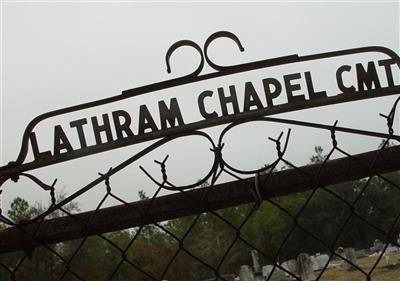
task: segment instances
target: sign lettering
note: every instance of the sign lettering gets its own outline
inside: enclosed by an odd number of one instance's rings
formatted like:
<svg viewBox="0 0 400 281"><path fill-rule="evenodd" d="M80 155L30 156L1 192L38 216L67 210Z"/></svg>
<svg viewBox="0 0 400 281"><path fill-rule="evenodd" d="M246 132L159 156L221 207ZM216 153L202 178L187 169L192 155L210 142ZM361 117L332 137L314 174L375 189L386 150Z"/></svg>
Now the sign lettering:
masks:
<svg viewBox="0 0 400 281"><path fill-rule="evenodd" d="M204 60L200 47L193 42L188 44L200 52L202 59L200 66L193 74L125 91L120 95L43 114L31 121L25 131L20 153L14 165L30 165L35 168L138 143L165 137L173 136L194 130L280 113L358 100L397 94L400 92L400 59L396 53L384 47L367 47L310 55L301 57L296 55L260 61L228 67L222 67L213 63L207 56L207 48L210 42L219 36L232 38L242 48L237 38L232 33L222 32L217 36L210 36L205 45L204 53L208 64L218 72L200 75ZM168 91L172 94L176 89L199 82L201 87L194 90L185 90L185 95L191 95L194 99L192 111L183 111L181 97L160 97L152 107L145 101L137 102L136 98L159 91ZM335 71L322 77L307 66L299 72L299 65L316 61L323 64L327 60L337 58L341 60L368 54L374 54L384 58L355 62L341 63L335 67ZM65 122L46 127L46 132L39 137L36 129L41 123L69 114L77 116ZM187 39L174 44L167 53L167 64L169 69L169 57L176 48L187 44ZM38 140L51 137L52 147L43 147ZM221 82L222 78L236 77L237 73L245 77L241 80L236 78L228 83ZM29 151L34 158L32 162L24 163ZM109 110L102 107L111 104L117 105L115 110ZM284 69L278 74L274 71L280 67ZM96 113L87 113L93 108L97 108ZM295 68L295 72L288 70L288 66ZM130 108L129 104L136 105L134 109ZM258 76L251 75L257 71ZM197 119L193 120L192 113ZM208 81L214 82L207 85Z"/></svg>

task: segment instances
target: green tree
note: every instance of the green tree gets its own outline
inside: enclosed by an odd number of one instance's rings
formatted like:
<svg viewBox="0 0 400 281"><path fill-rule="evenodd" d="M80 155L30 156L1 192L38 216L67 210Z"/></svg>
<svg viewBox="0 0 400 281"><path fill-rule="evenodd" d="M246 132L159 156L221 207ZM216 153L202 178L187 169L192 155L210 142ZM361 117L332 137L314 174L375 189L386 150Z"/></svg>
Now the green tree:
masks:
<svg viewBox="0 0 400 281"><path fill-rule="evenodd" d="M12 202L10 206L10 208L7 213L8 213L9 218L12 220L16 223L20 223L28 220L36 213L36 209L31 207L30 207L28 202L22 198L18 197L16 197Z"/></svg>

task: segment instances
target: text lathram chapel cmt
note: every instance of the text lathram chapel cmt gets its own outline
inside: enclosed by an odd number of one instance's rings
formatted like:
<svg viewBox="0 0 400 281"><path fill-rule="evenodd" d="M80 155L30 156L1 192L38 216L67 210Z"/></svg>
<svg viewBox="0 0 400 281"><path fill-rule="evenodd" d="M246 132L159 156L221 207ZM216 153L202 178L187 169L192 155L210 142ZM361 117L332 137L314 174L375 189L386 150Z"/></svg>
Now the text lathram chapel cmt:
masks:
<svg viewBox="0 0 400 281"><path fill-rule="evenodd" d="M172 98L167 102L160 99L158 106L159 126L155 121L152 113L145 104L140 105L137 117L125 110L117 110L97 116L72 120L69 124L75 131L75 135L79 140L79 146L74 148L69 139L70 139L61 125L56 125L53 130L54 142L53 151L40 152L35 133L31 132L30 139L35 159L72 152L81 149L85 149L89 146L85 132L89 127L95 138L95 145L100 145L158 131L185 125L185 119L183 115L177 98ZM251 81L244 82L244 90L239 93L235 84L231 85L227 88L208 89L200 92L197 99L197 109L204 120L248 112L282 107L282 104L275 104L274 100L285 94L287 104L302 104L316 100L328 99L327 90L315 89L311 71L300 73L293 73L282 76L283 84L277 78L269 77L262 79L261 83L263 87L262 92L256 90L255 83ZM336 86L341 92L337 95L362 95L364 91L382 89L383 84L392 87L396 86L393 78L396 62L393 58L376 61L369 61L366 66L358 62L355 66L343 65L336 70ZM301 90L300 79L305 81L307 95L295 93ZM206 104L218 104L220 108L220 113L208 108ZM377 67L383 68L385 74L384 81L378 75ZM352 77L355 82L346 84L343 79ZM242 95L243 104L239 104L237 95ZM229 105L233 109L230 113L228 109Z"/></svg>
<svg viewBox="0 0 400 281"><path fill-rule="evenodd" d="M238 38L232 33L225 31L213 33L206 41L203 50L195 42L188 40L181 40L171 46L166 55L167 66L169 71L169 58L176 49L185 46L194 47L202 57L199 67L191 74L181 77L123 91L122 94L100 100L47 112L34 118L25 129L19 154L16 160L0 168L0 175L12 172L16 173L50 165L146 141L178 136L209 127L249 120L275 114L359 100L399 94L400 90L398 78L400 71L400 57L390 49L378 46L349 49L302 56L292 55L230 66L219 66L208 57L207 50L212 41L221 37L226 37L235 41L241 51L245 51ZM187 87L202 81L201 86L194 89L185 90L185 94L194 97L192 115L197 116L197 120L192 120L183 114L181 96L158 97L154 108L143 102L138 103L137 96L155 95L160 91L167 91L172 94L181 87ZM331 74L315 75L309 65L301 71L290 71L289 67L316 61L333 63L335 58L340 59L341 63L336 66ZM39 134L38 125L54 118L61 118L67 122L53 122L51 126L43 126ZM217 72L200 75L205 61ZM354 60L342 63L353 56L358 58L365 55L380 59ZM282 66L286 69L279 76L268 71ZM226 77L234 78L229 84L222 80ZM323 77L329 86L324 86L319 77ZM240 73L242 77L240 81L232 75ZM114 105L115 110L105 109L110 104ZM28 154L32 156L33 160L27 161ZM43 143L51 143L51 147L46 147ZM73 119L69 119L68 114L74 114ZM100 114L93 114L93 107ZM329 69L325 66L318 69ZM134 105L129 111L129 105Z"/></svg>

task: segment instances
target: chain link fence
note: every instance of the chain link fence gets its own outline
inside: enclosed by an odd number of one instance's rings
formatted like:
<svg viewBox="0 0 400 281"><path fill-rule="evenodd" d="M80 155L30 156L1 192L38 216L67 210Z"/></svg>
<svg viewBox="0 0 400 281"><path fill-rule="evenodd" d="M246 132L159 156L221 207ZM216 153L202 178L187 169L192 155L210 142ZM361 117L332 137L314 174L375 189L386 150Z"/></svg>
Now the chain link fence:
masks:
<svg viewBox="0 0 400 281"><path fill-rule="evenodd" d="M229 125L222 132L217 145L205 132L195 131L163 139L105 173L75 193L63 199L56 199L55 184L47 187L30 174L11 175L11 180L17 182L21 176L29 177L47 190L52 203L48 208L32 208L22 199L14 200L9 209L1 214L0 251L0 280L185 280L369 280L396 280L400 272L399 232L400 198L400 157L399 136L394 134L393 125L397 105L397 101L388 115L382 115L387 121L387 134L359 130L319 124L265 117ZM160 166L161 181L141 166L143 173L153 182L155 191L149 198L142 192L140 201L128 202L113 192L113 175L120 173L142 155L174 139L193 135L204 137L210 142L214 157L211 171L196 184L187 186L174 185L168 177L168 156L155 162ZM276 159L270 164L255 171L241 171L229 165L224 158L224 135L235 126L254 121L272 122L321 129L330 135L331 146L326 155L318 147L310 165L296 166L286 156L287 147L291 145L291 129L268 139L275 144ZM336 138L337 132L381 138L382 143L378 150L354 155L344 149ZM98 185L103 185L104 196L92 212L77 213L73 201ZM115 207L103 207L105 201L111 198L119 202ZM218 183L223 174L232 177L231 181ZM167 190L169 195L159 195Z"/></svg>

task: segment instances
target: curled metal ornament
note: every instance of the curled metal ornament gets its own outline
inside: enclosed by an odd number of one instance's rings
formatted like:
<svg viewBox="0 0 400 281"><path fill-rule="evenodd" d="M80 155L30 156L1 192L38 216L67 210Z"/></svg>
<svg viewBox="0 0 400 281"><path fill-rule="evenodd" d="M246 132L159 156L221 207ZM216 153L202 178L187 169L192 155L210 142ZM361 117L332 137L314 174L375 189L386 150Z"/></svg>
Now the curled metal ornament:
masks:
<svg viewBox="0 0 400 281"><path fill-rule="evenodd" d="M55 179L51 185L46 184L39 179L37 177L30 174L25 173L21 173L19 174L7 177L1 178L0 181L0 187L7 181L11 179L12 181L17 182L21 176L25 177L29 179L35 183L44 190L48 191L52 189L55 185L57 181L57 179Z"/></svg>
<svg viewBox="0 0 400 281"><path fill-rule="evenodd" d="M278 155L274 161L268 164L263 167L256 169L247 170L243 170L236 168L225 160L222 154L222 149L221 150L221 157L220 161L225 167L234 172L245 175L251 175L260 173L264 173L270 170L275 168L281 160L286 151L288 145L291 132L291 129L289 128L283 145L283 149L281 149L281 139L283 135L282 131L276 140L270 137L268 139L273 142L275 142L277 146L276 151ZM223 146L224 142L224 138L232 129L236 127L247 123L258 122L275 122L269 118L266 117L256 118L256 119L234 122L225 127L220 134L218 142L218 146L222 148Z"/></svg>
<svg viewBox="0 0 400 281"><path fill-rule="evenodd" d="M200 55L201 59L200 63L198 67L194 72L190 74L185 76L186 77L194 77L198 76L201 72L203 68L204 64L204 56L201 47L196 43L190 40L180 40L173 44L168 50L166 54L166 58L167 72L171 74L170 59L171 55L179 48L184 47L184 46L191 47L198 51Z"/></svg>
<svg viewBox="0 0 400 281"><path fill-rule="evenodd" d="M204 55L208 65L214 69L219 71L230 68L232 66L222 66L218 65L211 61L211 60L208 55L208 48L209 46L215 39L220 38L228 38L234 41L237 45L240 51L241 52L245 51L238 37L234 34L230 32L226 31L219 31L209 36L204 45Z"/></svg>
<svg viewBox="0 0 400 281"><path fill-rule="evenodd" d="M194 77L198 76L201 72L204 66L204 58L208 65L212 68L218 71L224 70L229 68L233 66L221 66L216 64L209 58L208 54L208 50L209 46L215 39L222 38L227 38L233 40L237 45L240 51L243 52L244 48L241 43L238 37L234 34L228 31L218 31L208 37L204 45L203 50L201 48L198 44L193 41L189 40L182 40L178 41L171 46L168 50L166 54L166 58L167 72L171 74L170 58L174 51L182 47L186 46L191 47L197 50L201 57L201 60L198 68L192 73L183 77Z"/></svg>
<svg viewBox="0 0 400 281"><path fill-rule="evenodd" d="M30 174L24 173L18 173L20 174L11 175L7 177L0 178L0 198L2 197L3 189L3 184L9 180L11 180L14 182L18 182L21 176L29 179L32 181L44 190L46 191L50 191L50 194L53 199L54 193L54 188L57 181L57 177L51 185L46 184L38 178L35 176ZM2 212L2 208L0 205L0 221L7 224L16 226L16 224L6 217L1 214Z"/></svg>

